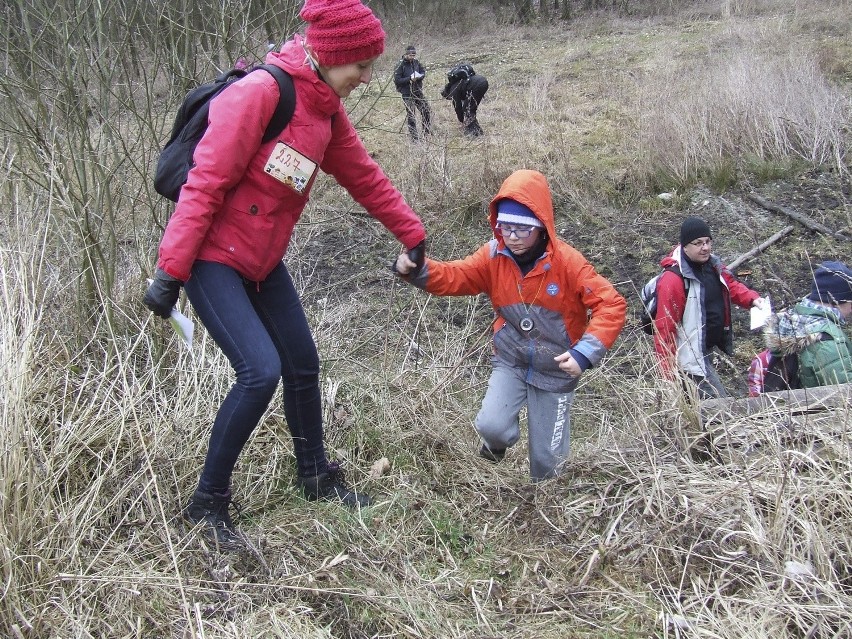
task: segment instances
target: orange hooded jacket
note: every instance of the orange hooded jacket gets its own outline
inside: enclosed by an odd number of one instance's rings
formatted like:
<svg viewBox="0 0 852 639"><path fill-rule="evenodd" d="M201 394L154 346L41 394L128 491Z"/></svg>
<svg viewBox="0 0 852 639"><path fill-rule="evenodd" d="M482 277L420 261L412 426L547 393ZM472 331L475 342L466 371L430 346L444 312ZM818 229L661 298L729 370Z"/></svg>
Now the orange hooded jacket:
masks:
<svg viewBox="0 0 852 639"><path fill-rule="evenodd" d="M527 382L545 391L568 392L576 388L577 380L560 370L553 358L569 350L583 356L591 366L597 364L616 340L624 325L627 303L607 279L599 275L582 254L556 235L551 194L545 176L533 170L518 170L507 178L490 204L489 216L494 238L468 257L457 261L442 262L427 258L423 269L408 281L435 295L459 296L485 293L491 300L496 316L493 326L495 356L508 365L524 368ZM509 198L531 209L547 229L548 241L546 249L531 271L524 276L508 250L496 226L498 201ZM521 319L532 320L533 330L522 331Z"/></svg>

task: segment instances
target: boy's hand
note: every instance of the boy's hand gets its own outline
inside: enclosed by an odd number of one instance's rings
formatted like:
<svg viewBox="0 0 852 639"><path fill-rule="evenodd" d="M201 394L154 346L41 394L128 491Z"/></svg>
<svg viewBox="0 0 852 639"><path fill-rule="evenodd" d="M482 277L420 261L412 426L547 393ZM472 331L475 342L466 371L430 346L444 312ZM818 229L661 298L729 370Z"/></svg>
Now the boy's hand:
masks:
<svg viewBox="0 0 852 639"><path fill-rule="evenodd" d="M579 377L583 372L580 366L572 356L570 352L568 351L553 358L558 362L560 370L575 378Z"/></svg>
<svg viewBox="0 0 852 639"><path fill-rule="evenodd" d="M756 308L761 310L765 310L768 304L768 300L764 297L759 297L753 301L752 306Z"/></svg>
<svg viewBox="0 0 852 639"><path fill-rule="evenodd" d="M417 267L416 263L410 259L407 252L403 252L397 258L395 266L395 271L401 275L408 275L411 271Z"/></svg>
<svg viewBox="0 0 852 639"><path fill-rule="evenodd" d="M392 268L398 275L415 275L420 272L425 262L425 252L426 248L424 240L414 247L403 253L398 257Z"/></svg>

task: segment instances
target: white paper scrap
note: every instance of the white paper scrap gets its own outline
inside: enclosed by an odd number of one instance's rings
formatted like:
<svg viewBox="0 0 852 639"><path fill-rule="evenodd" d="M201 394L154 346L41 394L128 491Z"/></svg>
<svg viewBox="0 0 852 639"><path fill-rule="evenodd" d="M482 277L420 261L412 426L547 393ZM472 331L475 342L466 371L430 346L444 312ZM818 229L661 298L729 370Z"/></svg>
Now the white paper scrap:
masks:
<svg viewBox="0 0 852 639"><path fill-rule="evenodd" d="M178 334L189 349L191 349L194 330L194 323L187 317L180 313L177 309L173 308L169 320L177 334Z"/></svg>
<svg viewBox="0 0 852 639"><path fill-rule="evenodd" d="M753 307L750 310L750 328L753 330L763 327L767 322L772 313L771 303L769 297L767 296L764 303L763 308Z"/></svg>

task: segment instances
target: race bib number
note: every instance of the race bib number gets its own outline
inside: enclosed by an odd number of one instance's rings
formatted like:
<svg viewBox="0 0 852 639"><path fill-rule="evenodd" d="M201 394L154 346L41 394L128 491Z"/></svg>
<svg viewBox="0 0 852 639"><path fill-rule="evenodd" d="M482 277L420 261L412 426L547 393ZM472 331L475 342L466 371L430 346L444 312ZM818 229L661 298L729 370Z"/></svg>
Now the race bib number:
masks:
<svg viewBox="0 0 852 639"><path fill-rule="evenodd" d="M317 164L283 142L278 141L267 161L265 168L266 173L288 186L300 194L304 193L317 168Z"/></svg>

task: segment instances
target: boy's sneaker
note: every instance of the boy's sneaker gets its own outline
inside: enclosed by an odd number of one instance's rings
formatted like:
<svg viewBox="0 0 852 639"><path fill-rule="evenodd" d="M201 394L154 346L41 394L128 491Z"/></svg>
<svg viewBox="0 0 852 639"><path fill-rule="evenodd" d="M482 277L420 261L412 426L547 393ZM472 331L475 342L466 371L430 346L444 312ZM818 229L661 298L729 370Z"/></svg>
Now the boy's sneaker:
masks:
<svg viewBox="0 0 852 639"><path fill-rule="evenodd" d="M194 526L200 526L200 532L210 541L223 550L236 550L245 547L245 541L240 532L235 529L228 509L232 506L240 514L240 506L232 500L232 494L230 490L223 494L215 493L208 493L197 489L182 513L182 517Z"/></svg>
<svg viewBox="0 0 852 639"><path fill-rule="evenodd" d="M502 461L504 458L506 453L506 449L492 449L483 443L479 451L479 456L489 461L496 463Z"/></svg>
<svg viewBox="0 0 852 639"><path fill-rule="evenodd" d="M338 501L349 507L355 508L369 506L371 502L370 498L366 494L356 492L348 486L345 480L343 471L337 462L329 462L328 467L328 472L309 477L297 477L297 484L307 499L313 501L317 500Z"/></svg>

